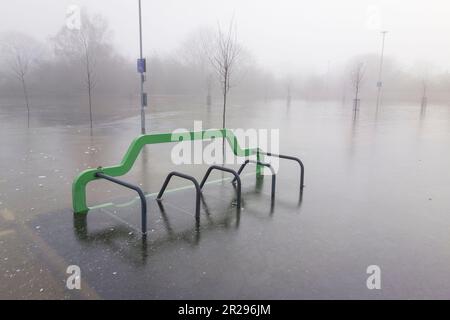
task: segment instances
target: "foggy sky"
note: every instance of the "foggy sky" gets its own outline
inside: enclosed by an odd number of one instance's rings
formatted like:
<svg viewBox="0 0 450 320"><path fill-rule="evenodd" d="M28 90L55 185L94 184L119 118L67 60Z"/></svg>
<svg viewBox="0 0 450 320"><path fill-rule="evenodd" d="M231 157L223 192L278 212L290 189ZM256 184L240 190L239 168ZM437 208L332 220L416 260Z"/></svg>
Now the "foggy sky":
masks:
<svg viewBox="0 0 450 320"><path fill-rule="evenodd" d="M381 44L379 29L388 30L385 55L395 58L407 67L419 63L430 62L441 70L450 70L450 2L445 0L417 0L377 1L355 0L318 0L310 1L288 0L143 0L144 52L149 53L156 52L162 54L173 51L195 29L206 26L216 27L218 22L224 25L233 17L237 24L238 38L253 54L260 64L272 70L285 72L294 68L307 68L322 72L358 54L379 52ZM90 13L99 13L107 18L114 33L114 42L118 50L128 57L133 58L138 54L137 0L0 0L0 32L15 30L27 33L41 40L45 40L64 25L67 5L76 4L87 8Z"/></svg>

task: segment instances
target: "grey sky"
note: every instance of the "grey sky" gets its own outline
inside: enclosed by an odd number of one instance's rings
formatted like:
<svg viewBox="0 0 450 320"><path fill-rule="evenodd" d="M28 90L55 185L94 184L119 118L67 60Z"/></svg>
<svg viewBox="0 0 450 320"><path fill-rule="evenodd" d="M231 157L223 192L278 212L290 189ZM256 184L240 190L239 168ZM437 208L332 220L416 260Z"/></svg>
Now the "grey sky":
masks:
<svg viewBox="0 0 450 320"><path fill-rule="evenodd" d="M144 21L144 51L165 53L177 47L190 32L205 25L215 27L218 21L225 25L234 16L238 29L238 37L262 65L275 70L290 70L294 67L310 67L318 71L325 71L328 65L332 67L359 53L378 53L380 48L379 28L390 30L386 42L386 54L410 66L420 61L428 61L443 69L450 69L450 2L443 0L417 0L377 1L355 0L314 0L309 1L289 0L158 0L142 0ZM137 0L16 0L12 1L0 0L0 31L16 30L30 34L40 39L45 39L56 32L65 23L65 13L68 5L75 4L86 7L91 13L100 13L107 18L114 33L115 44L120 51L131 58L137 56Z"/></svg>

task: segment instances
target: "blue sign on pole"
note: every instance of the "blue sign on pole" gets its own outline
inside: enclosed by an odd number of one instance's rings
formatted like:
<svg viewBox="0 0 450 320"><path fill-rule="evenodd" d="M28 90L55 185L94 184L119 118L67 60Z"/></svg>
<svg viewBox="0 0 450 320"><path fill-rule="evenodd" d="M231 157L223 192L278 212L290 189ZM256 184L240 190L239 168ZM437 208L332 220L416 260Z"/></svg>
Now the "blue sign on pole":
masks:
<svg viewBox="0 0 450 320"><path fill-rule="evenodd" d="M146 72L146 59L144 58L140 59L137 59L137 69L138 73L142 73L141 74Z"/></svg>

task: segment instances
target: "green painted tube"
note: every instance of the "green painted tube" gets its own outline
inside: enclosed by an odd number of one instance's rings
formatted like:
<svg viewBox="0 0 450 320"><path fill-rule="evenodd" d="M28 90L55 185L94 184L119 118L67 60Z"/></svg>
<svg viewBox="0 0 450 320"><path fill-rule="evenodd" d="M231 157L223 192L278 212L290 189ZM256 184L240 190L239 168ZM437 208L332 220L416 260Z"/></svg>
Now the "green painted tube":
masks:
<svg viewBox="0 0 450 320"><path fill-rule="evenodd" d="M221 129L219 130L212 130L196 131L181 133L168 133L144 135L139 136L133 140L122 160L119 165L104 167L99 167L95 169L89 169L82 172L74 179L72 186L72 197L73 211L76 213L86 213L90 210L86 203L86 187L89 182L98 179L95 174L99 172L115 177L124 175L130 171L142 149L146 145L151 144L170 143L182 141L197 140L209 140L220 137L225 137L232 149L235 155L241 157L247 157L255 154L259 160L261 155L258 148L250 149L241 149L238 142L237 138L230 129ZM257 168L257 175L261 175L261 168Z"/></svg>

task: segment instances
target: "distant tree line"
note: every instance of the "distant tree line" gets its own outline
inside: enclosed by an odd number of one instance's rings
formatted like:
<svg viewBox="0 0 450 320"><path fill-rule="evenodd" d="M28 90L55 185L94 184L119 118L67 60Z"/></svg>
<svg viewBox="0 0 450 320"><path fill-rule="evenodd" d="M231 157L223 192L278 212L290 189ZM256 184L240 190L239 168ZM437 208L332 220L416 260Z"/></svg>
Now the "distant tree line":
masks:
<svg viewBox="0 0 450 320"><path fill-rule="evenodd" d="M236 42L234 31L220 30L222 39L217 37L215 30L202 28L194 32L170 54L162 55L156 53L147 55L147 74L146 91L151 95L188 95L204 97L205 105L210 105L212 100L219 101L226 100L229 89L233 86L232 96L244 96L264 100L271 98L286 99L290 105L291 99L313 99L348 100L348 106L354 105L354 91L357 87L358 98L373 99L376 94L378 55L370 54L349 58L348 64L332 65L326 73L317 73L293 70L286 76L277 75L255 62L251 54L240 44ZM69 30L65 25L46 42L42 43L28 35L14 32L0 34L0 98L21 99L29 114L33 97L56 97L80 99L80 109L83 105L90 109L90 121L92 125L93 96L134 97L138 95L138 77L136 73L136 62L121 55L114 47L108 22L99 15L90 15L83 11L81 30ZM425 64L407 68L388 56L385 60L383 79L383 100L400 101L420 101L425 87L428 100L439 102L450 100L450 72L433 71L431 67ZM222 52L211 53L211 48L219 46ZM355 68L361 73L355 79ZM231 69L233 73L233 79L228 78ZM239 64L232 61L239 56Z"/></svg>

